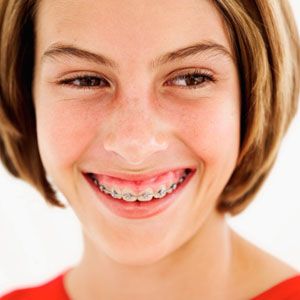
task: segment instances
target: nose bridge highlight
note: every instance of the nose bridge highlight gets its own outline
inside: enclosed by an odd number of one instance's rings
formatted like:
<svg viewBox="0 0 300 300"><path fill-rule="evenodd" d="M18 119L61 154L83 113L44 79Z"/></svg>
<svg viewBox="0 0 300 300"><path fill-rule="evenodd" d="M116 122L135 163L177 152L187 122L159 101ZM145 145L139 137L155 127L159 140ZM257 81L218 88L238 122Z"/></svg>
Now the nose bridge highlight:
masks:
<svg viewBox="0 0 300 300"><path fill-rule="evenodd" d="M168 145L162 131L163 126L161 126L160 120L149 106L144 103L139 102L139 98L125 103L120 107L108 118L106 134L104 138L104 147L106 151L113 152L123 158L128 164L135 165L141 164L148 159L155 153L166 149Z"/></svg>

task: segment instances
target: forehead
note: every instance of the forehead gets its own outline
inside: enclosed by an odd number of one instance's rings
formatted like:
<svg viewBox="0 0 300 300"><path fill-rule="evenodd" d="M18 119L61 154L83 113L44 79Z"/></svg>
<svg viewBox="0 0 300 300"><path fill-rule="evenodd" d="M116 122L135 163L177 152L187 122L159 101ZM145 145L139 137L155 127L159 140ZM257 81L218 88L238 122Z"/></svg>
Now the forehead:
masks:
<svg viewBox="0 0 300 300"><path fill-rule="evenodd" d="M135 61L139 58L143 60L148 56L155 56L164 50L169 51L198 42L207 40L217 42L228 49L232 49L221 16L210 0L187 0L183 1L165 0L96 0L41 0L38 7L37 16L37 30L38 52L43 52L50 44L57 43L74 44L82 48L94 50L99 49L108 56L121 60L125 55Z"/></svg>

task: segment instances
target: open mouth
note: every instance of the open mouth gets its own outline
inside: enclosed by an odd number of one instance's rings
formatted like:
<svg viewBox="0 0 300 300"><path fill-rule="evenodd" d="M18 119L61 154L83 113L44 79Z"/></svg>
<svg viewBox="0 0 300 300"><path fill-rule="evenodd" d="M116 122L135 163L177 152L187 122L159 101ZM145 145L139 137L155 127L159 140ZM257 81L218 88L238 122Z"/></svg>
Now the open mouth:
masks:
<svg viewBox="0 0 300 300"><path fill-rule="evenodd" d="M137 183L130 181L117 181L106 178L93 173L87 173L83 174L86 179L92 188L96 193L98 198L110 211L119 216L132 219L146 218L157 214L161 212L171 205L178 197L180 192L188 183L196 171L196 169L180 169L172 172L168 174L142 182Z"/></svg>
<svg viewBox="0 0 300 300"><path fill-rule="evenodd" d="M181 184L185 181L188 176L192 171L191 169L186 169L182 170L178 170L170 175L171 174L167 174L162 178L156 178L157 180L148 181L143 184L139 183L138 189L132 182L125 181L119 182L115 180L107 181L99 179L99 177L92 173L87 173L87 175L99 191L110 196L114 199L121 199L127 202L146 202L151 201L155 199L159 199L163 198L168 194L170 194L177 190Z"/></svg>

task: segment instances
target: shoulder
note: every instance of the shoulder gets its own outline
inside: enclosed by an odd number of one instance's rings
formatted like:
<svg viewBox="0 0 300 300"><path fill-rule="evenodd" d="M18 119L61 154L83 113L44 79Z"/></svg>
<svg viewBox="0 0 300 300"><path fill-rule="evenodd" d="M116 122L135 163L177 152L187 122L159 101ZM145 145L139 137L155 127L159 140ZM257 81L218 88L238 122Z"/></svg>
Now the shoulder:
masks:
<svg viewBox="0 0 300 300"><path fill-rule="evenodd" d="M271 254L261 249L243 238L234 232L233 233L233 238L235 241L235 249L236 257L238 257L238 262L235 269L236 271L237 279L234 283L240 283L236 286L244 286L243 292L242 290L235 290L234 296L239 295L242 299L244 295L248 295L247 299L264 300L270 299L275 300L288 299L300 299L300 272L284 262L275 257ZM298 293L296 298L288 298L289 296L288 292L290 291L293 285L293 293ZM274 296L280 293L286 296L280 297ZM269 293L272 293L271 299ZM263 298L260 297L264 294Z"/></svg>
<svg viewBox="0 0 300 300"><path fill-rule="evenodd" d="M279 283L267 290L253 298L251 299L254 300L266 300L270 299L274 300L279 299L277 300L284 299L300 299L300 272L298 275L294 276L283 281Z"/></svg>
<svg viewBox="0 0 300 300"><path fill-rule="evenodd" d="M0 300L41 300L41 299L45 300L49 299L65 300L69 300L65 291L63 284L63 280L64 272L47 282L43 284L36 286L19 289L10 292L0 297Z"/></svg>

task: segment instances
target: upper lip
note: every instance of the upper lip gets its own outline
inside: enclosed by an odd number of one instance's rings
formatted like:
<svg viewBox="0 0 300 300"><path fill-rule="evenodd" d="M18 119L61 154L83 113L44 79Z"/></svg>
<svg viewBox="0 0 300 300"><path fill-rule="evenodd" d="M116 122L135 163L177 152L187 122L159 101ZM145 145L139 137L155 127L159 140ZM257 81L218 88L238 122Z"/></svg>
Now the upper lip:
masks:
<svg viewBox="0 0 300 300"><path fill-rule="evenodd" d="M170 168L157 171L158 170L136 174L138 173L129 173L112 171L108 172L100 172L102 173L94 172L86 172L86 174L90 173L97 175L103 175L113 177L124 180L133 181L141 181L153 178L164 174L171 171L175 171L180 170L185 171L183 170L188 169L192 171L196 168L194 167L179 167L175 168Z"/></svg>

